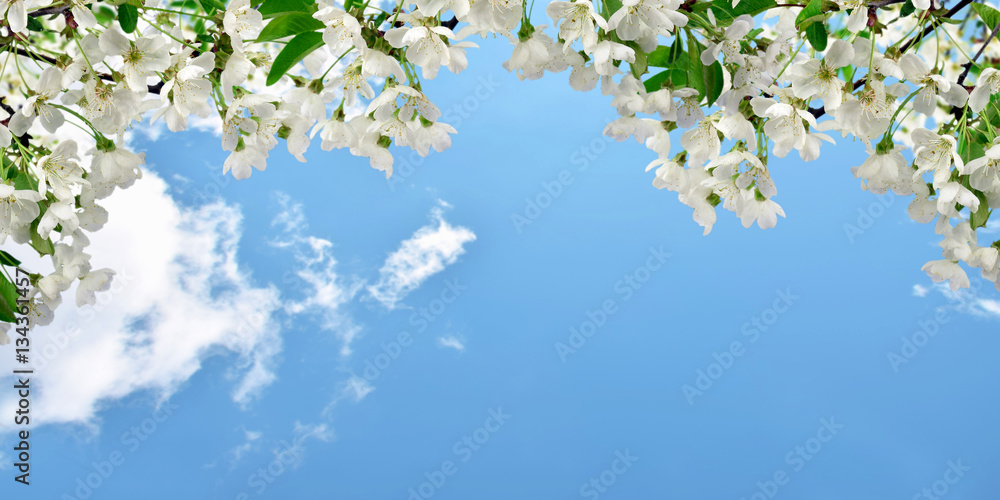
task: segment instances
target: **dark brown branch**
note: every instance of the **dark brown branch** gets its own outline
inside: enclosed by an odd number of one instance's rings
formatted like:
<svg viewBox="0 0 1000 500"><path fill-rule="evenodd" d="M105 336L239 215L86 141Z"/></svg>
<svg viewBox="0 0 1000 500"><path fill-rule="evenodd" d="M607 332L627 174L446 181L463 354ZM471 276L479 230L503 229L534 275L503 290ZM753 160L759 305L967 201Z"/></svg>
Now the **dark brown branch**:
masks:
<svg viewBox="0 0 1000 500"><path fill-rule="evenodd" d="M961 85L969 73L973 64L982 54L988 45L997 35L1000 30L1000 22L997 25L983 43L979 50L968 63L963 65L964 69L962 73L957 80L957 84Z"/></svg>
<svg viewBox="0 0 1000 500"><path fill-rule="evenodd" d="M48 15L53 14L57 14L65 12L70 10L71 6L67 4L44 8L34 11L28 13L29 16L34 17L39 17Z"/></svg>
<svg viewBox="0 0 1000 500"><path fill-rule="evenodd" d="M935 30L939 26L933 23L924 29L922 33L912 39L908 42L900 49L900 54L904 53L912 46ZM965 7L972 3L972 0L961 0L961 1L945 13L943 17L949 18Z"/></svg>
<svg viewBox="0 0 1000 500"><path fill-rule="evenodd" d="M907 0L879 0L881 1L872 2L867 5L871 9L877 9L885 7L894 4L903 3Z"/></svg>
<svg viewBox="0 0 1000 500"><path fill-rule="evenodd" d="M41 60L53 65L58 65L58 61L54 58L46 55L33 53L18 47L15 49L17 54L26 57ZM162 81L154 85L148 85L147 91L150 93L159 94L164 84ZM97 76L104 81L113 82L114 80L113 76L105 73L97 73Z"/></svg>
<svg viewBox="0 0 1000 500"><path fill-rule="evenodd" d="M933 24L925 28L921 34L915 37L908 42L900 49L900 54L904 53L918 41L921 40L933 31L938 26ZM946 13L943 17L949 18L965 7L970 4L974 0L962 0ZM809 108L808 111L816 118L823 116L826 112L825 107L818 108ZM1000 30L1000 23L993 33L973 59L974 62L981 54L992 37L996 36L998 30ZM883 0L869 5L876 8L893 3L899 3L899 0ZM867 77L854 81L853 88L855 91L865 85ZM958 84L961 84L969 70L969 66L967 66L965 71L958 80Z"/></svg>

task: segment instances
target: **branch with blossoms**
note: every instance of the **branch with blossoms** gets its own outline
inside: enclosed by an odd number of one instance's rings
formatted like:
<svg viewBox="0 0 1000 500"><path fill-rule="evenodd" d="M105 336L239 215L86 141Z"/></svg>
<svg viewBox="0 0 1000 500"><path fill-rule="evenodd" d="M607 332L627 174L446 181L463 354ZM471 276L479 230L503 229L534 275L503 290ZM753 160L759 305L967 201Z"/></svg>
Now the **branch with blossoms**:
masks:
<svg viewBox="0 0 1000 500"><path fill-rule="evenodd" d="M540 14L521 0L402 0L389 6L370 1L251 0L60 0L47 5L34 0L0 0L0 77L6 90L0 105L0 240L51 258L53 271L31 270L29 286L15 287L7 271L20 264L10 252L0 250L0 343L21 298L25 299L31 324L47 325L66 292L75 284L77 305L92 304L114 277L113 269L90 269L89 236L112 218L100 201L140 178L145 157L128 149L127 133L140 120L161 121L172 131L185 130L193 119L219 122L222 148L230 153L222 169L240 180L266 168L270 152L281 143L300 161L315 138L323 150L344 149L392 176L393 146L411 148L423 156L449 148L455 130L422 90L442 69L462 73L475 38L502 35L514 46L503 67L523 80L569 70L569 87L581 92L599 88L620 115L604 131L619 142L632 138L653 152L654 187L673 191L708 235L716 221L718 207L734 212L744 226L774 227L783 213L771 167L794 151L802 161L813 161L839 137L863 142L870 158L850 171L867 191L913 196L907 213L917 222L934 222L944 256L923 266L934 282L949 281L952 288L970 286L966 268L978 268L984 278L998 284L1000 242L981 241L979 233L1000 203L1000 71L999 12L987 5L963 0L823 0L780 3L773 0L647 0L553 1L544 8L552 27L533 21Z"/></svg>

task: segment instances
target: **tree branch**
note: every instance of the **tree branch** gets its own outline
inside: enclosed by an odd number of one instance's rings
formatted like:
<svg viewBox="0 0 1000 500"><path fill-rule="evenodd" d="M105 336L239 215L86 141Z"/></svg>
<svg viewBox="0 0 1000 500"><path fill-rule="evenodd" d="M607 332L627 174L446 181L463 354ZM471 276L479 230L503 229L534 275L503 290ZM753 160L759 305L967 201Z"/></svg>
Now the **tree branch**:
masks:
<svg viewBox="0 0 1000 500"><path fill-rule="evenodd" d="M18 47L15 50L17 54L26 57L40 60L56 66L58 65L58 61L53 57L42 54L37 54ZM162 81L154 85L148 85L147 92L155 94L159 94L164 84ZM113 76L105 73L97 73L97 76L104 81L114 82Z"/></svg>
<svg viewBox="0 0 1000 500"><path fill-rule="evenodd" d="M909 48L935 30L940 25L932 24L925 28L922 33L912 39L903 46L900 50L901 54L906 52ZM959 11L974 1L972 0L961 0L961 1L945 13L942 17L950 18Z"/></svg>
<svg viewBox="0 0 1000 500"><path fill-rule="evenodd" d="M70 10L71 6L69 4L61 5L43 8L28 13L29 16L34 17L39 17L52 14L57 14L65 12Z"/></svg>
<svg viewBox="0 0 1000 500"><path fill-rule="evenodd" d="M1000 22L997 25L983 43L979 50L968 63L964 64L964 70L957 80L957 84L961 85L970 72L972 66L975 62L982 54L988 45L997 35L1000 30Z"/></svg>

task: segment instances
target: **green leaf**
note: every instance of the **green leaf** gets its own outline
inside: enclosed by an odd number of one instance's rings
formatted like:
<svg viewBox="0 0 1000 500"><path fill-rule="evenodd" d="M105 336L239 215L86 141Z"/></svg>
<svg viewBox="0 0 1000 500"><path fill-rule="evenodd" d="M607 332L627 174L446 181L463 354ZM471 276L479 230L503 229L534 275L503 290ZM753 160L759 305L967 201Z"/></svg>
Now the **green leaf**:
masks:
<svg viewBox="0 0 1000 500"><path fill-rule="evenodd" d="M38 233L37 228L41 217L39 217L30 225L30 245L41 255L50 255L54 254L54 246L50 239L41 237Z"/></svg>
<svg viewBox="0 0 1000 500"><path fill-rule="evenodd" d="M806 29L806 34L811 46L817 51L822 51L826 49L828 40L828 35L825 23L812 23Z"/></svg>
<svg viewBox="0 0 1000 500"><path fill-rule="evenodd" d="M322 22L314 18L309 14L298 12L289 12L274 17L263 29L257 39L257 42L262 42L271 41L303 33L319 30L325 27Z"/></svg>
<svg viewBox="0 0 1000 500"><path fill-rule="evenodd" d="M639 48L637 44L631 43L630 44L635 51L634 63L630 63L630 70L635 78L641 78L641 76L647 72L648 66L648 57L646 53Z"/></svg>
<svg viewBox="0 0 1000 500"><path fill-rule="evenodd" d="M973 3L972 7L989 29L995 28L1000 21L1000 12L993 8L981 3Z"/></svg>
<svg viewBox="0 0 1000 500"><path fill-rule="evenodd" d="M19 266L22 263L16 259L7 252L0 249L0 264L13 267Z"/></svg>
<svg viewBox="0 0 1000 500"><path fill-rule="evenodd" d="M344 6L345 11L349 11L353 8L356 7L360 7L363 3L359 0L346 0L344 3L345 8Z"/></svg>
<svg viewBox="0 0 1000 500"><path fill-rule="evenodd" d="M266 85L270 86L277 82L287 71L309 54L319 48L324 44L321 34L316 32L309 32L297 35L289 41L274 60L266 81Z"/></svg>
<svg viewBox="0 0 1000 500"><path fill-rule="evenodd" d="M707 95L707 105L710 106L720 97L723 90L724 79L722 65L717 61L709 66L703 66L703 77L705 84Z"/></svg>
<svg viewBox="0 0 1000 500"><path fill-rule="evenodd" d="M660 90L662 83L670 79L670 74L672 70L666 69L644 81L643 83L647 92L651 93Z"/></svg>
<svg viewBox="0 0 1000 500"><path fill-rule="evenodd" d="M135 6L127 3L124 3L118 6L118 21L121 28L125 33L132 33L136 28L138 17L138 11Z"/></svg>
<svg viewBox="0 0 1000 500"><path fill-rule="evenodd" d="M622 7L622 3L621 0L603 0L606 8L605 17L608 18L614 13Z"/></svg>
<svg viewBox="0 0 1000 500"><path fill-rule="evenodd" d="M258 9L264 19L271 18L283 13L292 12L301 12L310 14L318 10L317 3L311 0L265 0Z"/></svg>
<svg viewBox="0 0 1000 500"><path fill-rule="evenodd" d="M684 51L680 37L675 37L674 42L671 46L660 46L648 54L647 65L655 67L671 67Z"/></svg>
<svg viewBox="0 0 1000 500"><path fill-rule="evenodd" d="M17 306L16 300L17 298L17 292L16 288L7 278L3 273L0 273L0 295L3 299L0 303L0 321L11 323L17 322L14 312Z"/></svg>
<svg viewBox="0 0 1000 500"><path fill-rule="evenodd" d="M689 31L687 37L688 53L686 62L689 70L688 77L688 82L689 86L697 90L702 97L706 96L705 87L704 71L702 71L703 65L700 58L702 48L700 44Z"/></svg>
<svg viewBox="0 0 1000 500"><path fill-rule="evenodd" d="M745 14L753 17L771 8L777 6L775 0L741 0L736 8L732 8L732 0L714 0L710 2L696 2L693 7L694 11L703 12L709 8L713 10L718 26L723 27L730 25L735 18Z"/></svg>
<svg viewBox="0 0 1000 500"><path fill-rule="evenodd" d="M797 29L802 30L814 23L814 17L823 15L821 0L810 0L804 9L802 9L796 18L795 23Z"/></svg>
<svg viewBox="0 0 1000 500"><path fill-rule="evenodd" d="M992 211L990 210L989 203L984 193L975 190L973 191L979 200L979 209L970 215L970 224L972 229L974 230L980 227L985 227L990 217Z"/></svg>
<svg viewBox="0 0 1000 500"><path fill-rule="evenodd" d="M27 22L27 28L31 31L43 31L44 27L40 21L36 17L29 16Z"/></svg>
<svg viewBox="0 0 1000 500"><path fill-rule="evenodd" d="M903 5L900 11L900 17L905 17L909 16L914 13L916 9L911 0L906 0Z"/></svg>
<svg viewBox="0 0 1000 500"><path fill-rule="evenodd" d="M196 0L198 4L204 12L210 16L214 15L216 11L220 10L224 11L225 7L224 3L218 0Z"/></svg>
<svg viewBox="0 0 1000 500"><path fill-rule="evenodd" d="M115 13L112 9L105 5L100 4L94 6L93 11L97 20L102 24L108 24L115 19Z"/></svg>

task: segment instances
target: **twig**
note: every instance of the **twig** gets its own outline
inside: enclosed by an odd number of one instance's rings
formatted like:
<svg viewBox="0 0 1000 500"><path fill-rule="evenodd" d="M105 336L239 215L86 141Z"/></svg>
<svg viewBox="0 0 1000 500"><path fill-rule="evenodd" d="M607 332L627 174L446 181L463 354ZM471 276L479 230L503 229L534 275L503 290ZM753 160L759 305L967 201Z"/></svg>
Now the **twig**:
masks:
<svg viewBox="0 0 1000 500"><path fill-rule="evenodd" d="M52 14L58 14L70 10L71 7L68 3L63 5L48 7L33 11L28 13L29 16L34 17L39 17Z"/></svg>
<svg viewBox="0 0 1000 500"><path fill-rule="evenodd" d="M58 65L58 61L54 58L43 54L36 54L18 47L15 50L17 54L26 57L35 58L46 62L55 66ZM162 81L154 85L148 85L147 91L150 93L159 94L164 84ZM113 82L114 80L113 76L105 73L97 73L96 75L101 79L105 81Z"/></svg>
<svg viewBox="0 0 1000 500"><path fill-rule="evenodd" d="M979 50L968 63L964 64L964 70L957 80L957 84L961 85L969 73L973 64L983 53L990 41L992 41L997 35L1000 30L1000 23L998 23L991 33L986 39Z"/></svg>
<svg viewBox="0 0 1000 500"><path fill-rule="evenodd" d="M925 28L922 33L905 44L900 50L901 54L906 52L909 48L935 30L939 26L933 23ZM949 18L953 15L974 1L972 0L962 0L942 16L943 17Z"/></svg>

